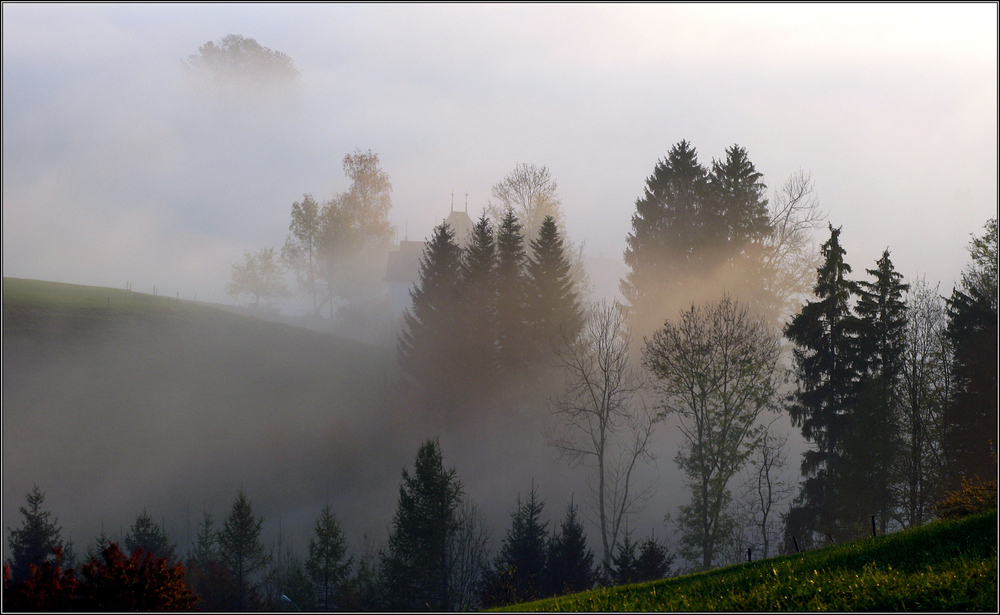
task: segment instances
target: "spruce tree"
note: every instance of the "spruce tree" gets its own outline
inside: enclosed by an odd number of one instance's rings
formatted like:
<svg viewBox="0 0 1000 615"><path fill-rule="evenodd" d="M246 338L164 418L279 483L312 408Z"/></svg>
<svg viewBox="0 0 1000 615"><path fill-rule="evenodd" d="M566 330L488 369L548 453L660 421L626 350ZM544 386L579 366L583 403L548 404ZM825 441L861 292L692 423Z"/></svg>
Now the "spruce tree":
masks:
<svg viewBox="0 0 1000 615"><path fill-rule="evenodd" d="M212 514L206 509L203 513L203 518L199 525L192 553L192 559L200 564L205 564L218 558L218 552L217 533L212 529L214 522Z"/></svg>
<svg viewBox="0 0 1000 615"><path fill-rule="evenodd" d="M461 499L462 487L454 469L445 470L439 444L432 440L422 445L418 451L412 477L404 468L397 507L393 520L387 551L380 556L382 576L387 588L387 609L392 610L444 610L450 605L449 578L448 541L456 528L455 511Z"/></svg>
<svg viewBox="0 0 1000 615"><path fill-rule="evenodd" d="M632 218L632 232L626 237L627 247L623 257L630 270L621 284L621 290L630 307L630 318L636 331L644 331L659 325L665 316L662 306L669 303L677 293L686 298L689 283L686 279L698 246L699 234L697 229L706 191L707 172L697 159L697 150L686 141L682 141L672 147L666 158L658 162L653 173L647 180L643 196L636 201L636 210Z"/></svg>
<svg viewBox="0 0 1000 615"><path fill-rule="evenodd" d="M571 502L567 508L566 516L560 526L559 532L550 541L546 565L549 594L558 595L582 591L593 588L596 577L593 564L594 556L586 544L586 537L582 525L577 516L577 507Z"/></svg>
<svg viewBox="0 0 1000 615"><path fill-rule="evenodd" d="M705 299L705 289L713 287L720 295L724 292L753 307L756 312L775 320L783 302L766 282L766 242L773 234L766 195L767 188L745 149L737 145L728 147L723 161L713 160L710 171L698 162L697 151L685 140L672 147L666 159L660 161L647 181L643 197L637 200L624 258L630 270L621 284L622 293L630 308L630 323L639 339L673 315L674 310Z"/></svg>
<svg viewBox="0 0 1000 615"><path fill-rule="evenodd" d="M834 485L843 457L843 439L848 426L846 416L855 401L859 377L856 353L857 323L850 309L851 297L857 293L856 285L846 277L852 270L844 260L846 252L839 244L840 229L830 226L831 237L821 248L824 261L818 271L814 293L817 299L806 304L785 329L785 335L795 346L793 353L797 389L792 395L788 409L793 425L800 427L804 438L816 445L815 449L804 452L801 469L805 478L801 491L788 515L786 530L790 536L797 536L805 549L812 545L812 532L837 533L836 497Z"/></svg>
<svg viewBox="0 0 1000 615"><path fill-rule="evenodd" d="M57 525L58 519L52 517L51 512L41 510L46 495L36 485L26 496L27 507L22 506L18 508L24 518L20 529L7 528L10 533L8 541L11 552L11 579L16 582L28 579L31 573L30 568L32 564L40 567L53 556L52 549L64 546L60 537L61 528Z"/></svg>
<svg viewBox="0 0 1000 615"><path fill-rule="evenodd" d="M997 375L998 315L995 297L991 297L975 286L967 285L963 291L956 288L947 302L948 321L946 334L953 348L956 391L943 412L946 472L945 483L947 489L957 489L963 479L974 481L995 478L997 470Z"/></svg>
<svg viewBox="0 0 1000 615"><path fill-rule="evenodd" d="M726 292L753 308L755 312L776 322L783 302L761 281L765 277L763 257L764 243L773 232L763 176L749 158L747 150L737 145L733 145L726 149L726 157L721 161L714 160L707 178L708 204L705 209L701 252L705 255L703 265L705 272L715 267L714 276L722 279Z"/></svg>
<svg viewBox="0 0 1000 615"><path fill-rule="evenodd" d="M157 558L161 558L171 562L175 561L176 545L170 542L163 528L152 519L148 512L144 509L137 517L123 541L126 549L130 554L139 548L146 552L150 553Z"/></svg>
<svg viewBox="0 0 1000 615"><path fill-rule="evenodd" d="M545 579L547 551L547 522L542 522L540 518L545 503L538 499L536 487L533 483L528 498L523 500L518 496L516 508L511 514L511 523L487 579L484 602L487 607L533 600L542 597L545 586Z"/></svg>
<svg viewBox="0 0 1000 615"><path fill-rule="evenodd" d="M499 362L501 370L507 375L521 375L525 368L527 339L525 334L526 312L526 304L524 274L526 259L521 231L521 226L512 210L508 209L501 219L497 232L496 246L497 258L495 279L497 291L497 325Z"/></svg>
<svg viewBox="0 0 1000 615"><path fill-rule="evenodd" d="M613 585L623 585L633 583L639 580L637 565L637 544L631 540L631 531L626 531L622 541L618 544L617 552L612 558L612 563L613 567L609 574Z"/></svg>
<svg viewBox="0 0 1000 615"><path fill-rule="evenodd" d="M454 232L445 222L436 227L422 257L418 284L410 291L413 306L403 315L403 330L398 340L398 359L407 382L417 393L425 408L451 404L453 398L456 355L455 348L456 310L456 290L461 274L461 250L454 240Z"/></svg>
<svg viewBox="0 0 1000 615"><path fill-rule="evenodd" d="M496 283L496 245L490 220L483 214L473 228L469 242L463 253L460 282L457 290L458 298L458 320L453 334L457 336L459 357L455 364L463 371L456 379L463 383L463 388L481 400L490 394L490 388L495 385L498 366L497 345L497 311L498 291Z"/></svg>
<svg viewBox="0 0 1000 615"><path fill-rule="evenodd" d="M100 559L104 550L111 544L111 539L105 531L102 523L101 531L88 548L85 554L85 559L88 561L92 559Z"/></svg>
<svg viewBox="0 0 1000 615"><path fill-rule="evenodd" d="M954 359L955 393L943 411L946 488L957 489L963 479L985 481L997 475L997 453L998 291L998 218L987 220L982 237L974 236L968 247L972 261L963 272L960 287L955 289L947 303L947 337L953 349Z"/></svg>
<svg viewBox="0 0 1000 615"><path fill-rule="evenodd" d="M326 504L316 522L314 533L314 537L310 539L306 564L306 572L311 583L319 610L328 611L333 609L335 605L334 598L338 595L348 576L352 565L351 558L346 556L346 541L343 533L330 505Z"/></svg>
<svg viewBox="0 0 1000 615"><path fill-rule="evenodd" d="M705 218L707 222L704 227L707 236L701 240L705 245L720 254L733 254L745 249L746 244L761 240L771 232L766 194L767 187L762 180L763 176L750 160L746 149L734 144L726 149L726 158L722 161L713 161L707 180L710 196Z"/></svg>
<svg viewBox="0 0 1000 615"><path fill-rule="evenodd" d="M875 280L858 282L859 298L855 311L858 319L858 368L861 378L858 400L848 415L849 428L845 434L845 466L839 490L846 509L850 511L848 519L860 524L874 513L877 517L882 534L886 532L895 504L895 484L899 479L900 445L900 381L904 357L907 317L903 294L910 286L902 282L902 275L896 272L887 249L878 261L876 269L866 270Z"/></svg>
<svg viewBox="0 0 1000 615"><path fill-rule="evenodd" d="M253 516L252 503L241 488L218 536L221 559L232 575L235 582L236 596L235 603L236 610L244 610L256 596L255 574L270 564L271 556L266 551L260 539L263 519Z"/></svg>
<svg viewBox="0 0 1000 615"><path fill-rule="evenodd" d="M583 324L583 313L570 273L570 264L564 253L563 242L554 219L548 215L541 224L538 237L531 242L533 257L528 261L525 280L527 317L534 346L532 354L536 362L548 355L553 347L565 340L574 340Z"/></svg>
<svg viewBox="0 0 1000 615"><path fill-rule="evenodd" d="M636 581L641 582L666 578L670 573L670 567L674 559L673 555L669 554L666 548L652 536L644 539L639 545L639 554L635 564L637 577Z"/></svg>

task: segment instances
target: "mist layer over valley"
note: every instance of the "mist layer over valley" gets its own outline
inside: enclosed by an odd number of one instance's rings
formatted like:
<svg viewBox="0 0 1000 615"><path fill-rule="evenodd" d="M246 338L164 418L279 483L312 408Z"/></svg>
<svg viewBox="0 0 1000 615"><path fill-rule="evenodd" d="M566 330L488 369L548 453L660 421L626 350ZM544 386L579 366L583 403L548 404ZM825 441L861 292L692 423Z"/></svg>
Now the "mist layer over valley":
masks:
<svg viewBox="0 0 1000 615"><path fill-rule="evenodd" d="M303 550L322 505L331 503L354 547L361 549L365 533L375 545L384 542L398 495L400 475L424 440L439 437L447 465L456 467L468 497L482 507L498 541L519 493L527 494L533 481L549 504L545 518L558 519L574 492L579 502L587 491L581 477L562 464L541 436L545 413L503 412L454 417L420 415L405 409L397 395L399 375L394 348L369 345L326 333L261 320L213 307L121 290L4 279L3 377L4 520L14 520L24 495L36 484L48 494L46 502L80 553L103 528L109 536L122 536L143 509L165 522L166 532L184 551L193 540L204 509L224 517L238 489L245 489L266 521L266 540L277 543L279 529L290 546ZM60 305L60 297L82 295L90 305ZM647 519L646 525L661 527L659 509Z"/></svg>

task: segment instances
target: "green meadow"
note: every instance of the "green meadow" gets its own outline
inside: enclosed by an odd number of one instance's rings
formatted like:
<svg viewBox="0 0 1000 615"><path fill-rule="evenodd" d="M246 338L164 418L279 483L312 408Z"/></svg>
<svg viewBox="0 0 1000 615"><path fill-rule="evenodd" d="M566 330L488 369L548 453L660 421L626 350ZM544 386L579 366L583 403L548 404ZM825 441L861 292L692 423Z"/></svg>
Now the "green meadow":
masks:
<svg viewBox="0 0 1000 615"><path fill-rule="evenodd" d="M941 611L974 611L997 612L997 514L995 510L954 521L941 521L886 536L826 547L821 549L652 582L596 590L506 607L510 611Z"/></svg>

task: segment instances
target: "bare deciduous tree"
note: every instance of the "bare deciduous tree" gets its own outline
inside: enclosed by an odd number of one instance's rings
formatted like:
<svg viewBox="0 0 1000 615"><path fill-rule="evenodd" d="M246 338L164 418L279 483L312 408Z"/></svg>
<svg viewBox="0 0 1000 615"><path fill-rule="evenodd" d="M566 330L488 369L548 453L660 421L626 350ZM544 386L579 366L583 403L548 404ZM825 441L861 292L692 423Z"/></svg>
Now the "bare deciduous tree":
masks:
<svg viewBox="0 0 1000 615"><path fill-rule="evenodd" d="M656 420L654 411L645 404L641 394L643 383L640 373L632 365L629 358L631 335L617 306L602 301L592 307L587 321L577 339L567 343L558 351L558 360L566 378L564 391L553 400L550 410L556 422L547 436L547 441L575 466L583 465L594 472L590 480L592 508L596 510L595 524L599 527L602 543L602 563L607 567L611 565L611 557L627 516L642 509L652 492L653 485L635 486L634 472L640 461L653 461L650 446Z"/></svg>
<svg viewBox="0 0 1000 615"><path fill-rule="evenodd" d="M521 163L502 180L492 187L492 198L486 208L486 212L493 222L494 227L498 227L507 211L512 211L520 223L525 245L529 245L532 240L538 236L539 229L547 216L552 216L558 228L565 228L560 198L557 193L557 183L546 166ZM583 264L583 242L579 246L563 233L564 249L571 266L571 275L582 296L592 292L593 286Z"/></svg>
<svg viewBox="0 0 1000 615"><path fill-rule="evenodd" d="M732 518L727 512L731 499L728 483L742 468L758 444L763 428L756 423L761 412L773 406L779 381L779 345L777 333L762 319L752 317L748 308L725 296L721 301L682 312L678 325L668 322L647 341L643 354L643 365L657 376L656 387L661 397L662 414L678 414L685 443L675 460L687 475L692 492L692 504L681 507L678 523L683 532L681 553L691 560L700 559L702 569L710 569L719 550L731 536Z"/></svg>
<svg viewBox="0 0 1000 615"><path fill-rule="evenodd" d="M564 226L560 206L561 202L557 194L557 185L546 166L540 166L519 163L514 170L492 188L492 195L496 202L490 201L487 210L494 223L498 223L508 209L512 210L522 224L526 238L533 238L536 234L546 216L552 216L559 227Z"/></svg>
<svg viewBox="0 0 1000 615"><path fill-rule="evenodd" d="M740 498L747 522L754 529L752 546L758 547L761 558L769 557L771 548L779 539L780 532L777 508L793 494L794 486L782 477L782 472L787 466L787 434L775 434L769 426L762 434L754 454L749 460L750 470Z"/></svg>
<svg viewBox="0 0 1000 615"><path fill-rule="evenodd" d="M760 247L761 257L762 285L776 301L774 319L779 323L796 308L795 301L798 296L809 292L814 281L815 272L821 261L820 256L812 237L812 232L821 227L826 215L821 209L815 195L814 184L810 174L799 169L790 176L770 201L769 222L772 232L764 238Z"/></svg>
<svg viewBox="0 0 1000 615"><path fill-rule="evenodd" d="M923 277L912 283L906 299L908 316L905 334L906 343L901 370L903 394L902 413L904 462L904 479L898 499L902 503L900 520L906 528L921 525L931 517L937 479L942 467L942 412L948 400L951 382L949 345L945 337L946 321L944 304L938 292L938 286L930 287Z"/></svg>
<svg viewBox="0 0 1000 615"><path fill-rule="evenodd" d="M475 504L464 500L455 511L456 526L453 532L449 535L447 547L447 559L449 567L449 591L452 611L469 611L481 608L479 591L483 574L489 564L490 548L489 550L490 535L484 518Z"/></svg>

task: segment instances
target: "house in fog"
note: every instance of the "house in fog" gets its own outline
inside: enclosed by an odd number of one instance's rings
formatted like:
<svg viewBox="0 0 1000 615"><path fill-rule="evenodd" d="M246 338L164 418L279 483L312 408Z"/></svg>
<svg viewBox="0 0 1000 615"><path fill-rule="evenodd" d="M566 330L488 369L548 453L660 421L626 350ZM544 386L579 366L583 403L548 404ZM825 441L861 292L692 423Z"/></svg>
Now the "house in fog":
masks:
<svg viewBox="0 0 1000 615"><path fill-rule="evenodd" d="M390 309L394 317L400 317L411 304L409 292L419 280L419 269L426 243L425 241L411 241L405 238L399 242L397 249L389 252L385 279ZM467 203L465 211L457 211L452 208L448 217L444 220L454 232L456 241L460 247L466 247L472 232L474 224L467 212Z"/></svg>

